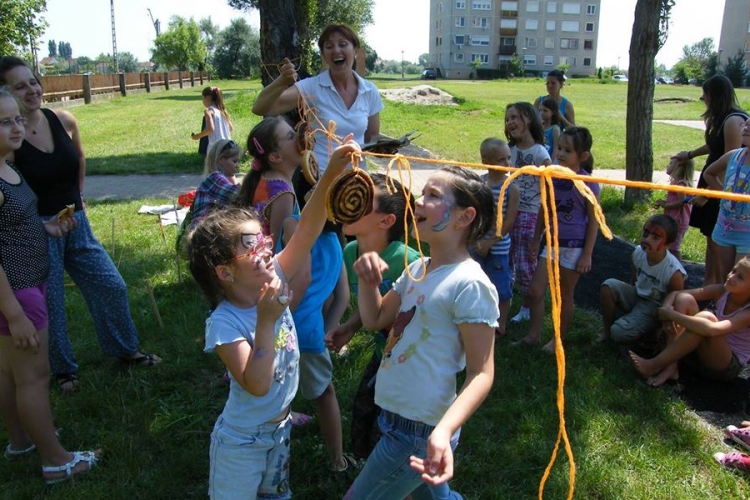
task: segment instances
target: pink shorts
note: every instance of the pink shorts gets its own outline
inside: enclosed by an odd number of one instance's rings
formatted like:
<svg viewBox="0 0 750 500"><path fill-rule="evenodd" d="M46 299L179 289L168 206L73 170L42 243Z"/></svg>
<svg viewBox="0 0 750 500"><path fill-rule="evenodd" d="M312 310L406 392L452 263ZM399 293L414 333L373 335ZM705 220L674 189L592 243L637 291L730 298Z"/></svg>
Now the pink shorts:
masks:
<svg viewBox="0 0 750 500"><path fill-rule="evenodd" d="M14 294L21 306L25 314L31 321L37 331L47 328L48 324L48 316L45 296L46 292L46 283L36 287L14 290ZM0 336L10 336L10 331L8 322L4 315L0 312Z"/></svg>

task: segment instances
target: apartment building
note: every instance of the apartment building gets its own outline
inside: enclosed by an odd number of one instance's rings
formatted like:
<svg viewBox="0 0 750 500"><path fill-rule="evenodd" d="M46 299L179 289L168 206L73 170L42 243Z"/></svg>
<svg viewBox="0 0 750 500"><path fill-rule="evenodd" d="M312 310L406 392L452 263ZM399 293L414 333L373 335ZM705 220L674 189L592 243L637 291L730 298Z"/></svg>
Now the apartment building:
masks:
<svg viewBox="0 0 750 500"><path fill-rule="evenodd" d="M596 71L596 53L599 30L600 0L560 1L534 0L503 1L499 0L430 0L430 37L429 60L444 78L469 79L472 69L472 61L480 59L482 68L499 70L508 69L512 58L516 55L523 60L525 70L537 74L550 71L562 64L568 64L568 75L594 75Z"/></svg>
<svg viewBox="0 0 750 500"><path fill-rule="evenodd" d="M729 58L733 58L739 53L743 54L746 62L750 68L750 0L726 0L725 2L721 33L718 48L719 55L722 65L726 63Z"/></svg>

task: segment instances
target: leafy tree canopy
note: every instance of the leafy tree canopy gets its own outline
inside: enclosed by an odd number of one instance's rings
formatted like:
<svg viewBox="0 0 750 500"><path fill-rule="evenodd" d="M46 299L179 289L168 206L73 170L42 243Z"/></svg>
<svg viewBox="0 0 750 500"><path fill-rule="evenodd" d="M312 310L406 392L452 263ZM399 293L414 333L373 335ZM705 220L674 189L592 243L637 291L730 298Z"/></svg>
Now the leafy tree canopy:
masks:
<svg viewBox="0 0 750 500"><path fill-rule="evenodd" d="M691 45L687 45L683 47L683 55L674 68L675 74L686 79L695 79L700 83L717 72L718 54L714 48L714 42L712 38L708 37L700 41Z"/></svg>
<svg viewBox="0 0 750 500"><path fill-rule="evenodd" d="M138 60L132 53L128 52L118 52L118 67L121 72L129 73L138 72Z"/></svg>
<svg viewBox="0 0 750 500"><path fill-rule="evenodd" d="M46 0L3 0L0 9L0 48L0 54L11 54L18 55L24 52L28 52L30 48L29 44L30 38L36 41L43 33L48 23L39 15L46 10Z"/></svg>
<svg viewBox="0 0 750 500"><path fill-rule="evenodd" d="M219 33L212 62L218 77L223 79L232 78L258 77L261 59L260 54L260 42L258 32L243 19L233 19L228 27Z"/></svg>
<svg viewBox="0 0 750 500"><path fill-rule="evenodd" d="M168 30L157 37L154 42L155 47L152 51L152 59L156 62L167 67L184 71L192 69L204 69L207 53L206 43L201 37L201 31L199 26L193 19L187 20L176 15L170 21Z"/></svg>
<svg viewBox="0 0 750 500"><path fill-rule="evenodd" d="M48 52L50 57L56 57L57 55L57 45L55 41L53 40L49 40L48 43Z"/></svg>

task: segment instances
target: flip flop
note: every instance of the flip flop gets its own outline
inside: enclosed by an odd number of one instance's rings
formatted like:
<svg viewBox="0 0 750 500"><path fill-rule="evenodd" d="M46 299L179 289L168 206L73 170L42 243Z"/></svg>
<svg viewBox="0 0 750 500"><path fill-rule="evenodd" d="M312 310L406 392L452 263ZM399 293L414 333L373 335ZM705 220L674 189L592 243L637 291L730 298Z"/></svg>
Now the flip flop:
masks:
<svg viewBox="0 0 750 500"><path fill-rule="evenodd" d="M292 426L302 426L310 423L313 421L313 417L304 413L292 412Z"/></svg>
<svg viewBox="0 0 750 500"><path fill-rule="evenodd" d="M118 358L122 363L131 366L152 367L160 363L161 363L162 359L155 354L137 353L139 354L131 358Z"/></svg>

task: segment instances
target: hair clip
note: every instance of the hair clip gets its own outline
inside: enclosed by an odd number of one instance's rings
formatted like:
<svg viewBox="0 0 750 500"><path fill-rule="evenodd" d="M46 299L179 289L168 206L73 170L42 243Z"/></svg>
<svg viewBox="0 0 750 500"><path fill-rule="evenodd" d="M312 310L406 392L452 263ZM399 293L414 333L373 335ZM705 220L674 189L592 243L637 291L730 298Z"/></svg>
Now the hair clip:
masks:
<svg viewBox="0 0 750 500"><path fill-rule="evenodd" d="M253 142L259 154L263 155L265 153L264 149L260 144L256 137L253 137Z"/></svg>
<svg viewBox="0 0 750 500"><path fill-rule="evenodd" d="M251 169L255 171L261 171L262 167L261 162L256 158L254 158L251 163Z"/></svg>

